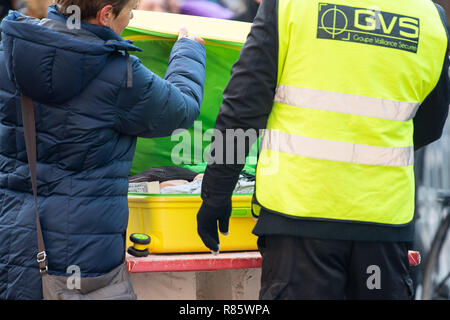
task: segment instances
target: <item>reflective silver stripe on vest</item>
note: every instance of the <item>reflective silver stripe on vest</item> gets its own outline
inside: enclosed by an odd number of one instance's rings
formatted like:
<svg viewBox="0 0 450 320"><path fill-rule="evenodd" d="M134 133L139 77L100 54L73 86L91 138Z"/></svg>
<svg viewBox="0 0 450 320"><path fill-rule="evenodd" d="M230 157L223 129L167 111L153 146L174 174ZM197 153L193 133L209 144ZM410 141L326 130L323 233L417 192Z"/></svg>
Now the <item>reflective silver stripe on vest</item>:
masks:
<svg viewBox="0 0 450 320"><path fill-rule="evenodd" d="M312 89L303 88L290 86L280 85L277 89L275 98L275 102L293 106L350 114L369 117L400 121L408 121L414 117L421 103L405 102L362 96Z"/></svg>
<svg viewBox="0 0 450 320"><path fill-rule="evenodd" d="M400 166L409 166L414 164L414 147L382 147L319 139L288 134L273 130L265 130L262 145L262 149L267 149L304 157L327 160L368 165L397 167Z"/></svg>

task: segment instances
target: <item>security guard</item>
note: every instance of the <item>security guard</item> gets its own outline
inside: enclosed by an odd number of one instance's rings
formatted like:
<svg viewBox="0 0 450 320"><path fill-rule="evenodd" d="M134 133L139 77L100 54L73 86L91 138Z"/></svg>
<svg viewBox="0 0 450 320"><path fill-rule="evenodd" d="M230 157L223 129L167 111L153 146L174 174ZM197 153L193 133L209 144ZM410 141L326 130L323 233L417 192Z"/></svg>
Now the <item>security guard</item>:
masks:
<svg viewBox="0 0 450 320"><path fill-rule="evenodd" d="M248 39L233 70L215 126L224 136L224 165L217 160L215 151L211 155L216 161L207 167L202 188L203 204L197 216L198 232L206 246L215 252L219 251L217 224L222 233L227 234L231 208L231 195L244 164L236 160L226 163L226 155L236 151L245 140L247 153L251 142L236 135L231 140L224 132L230 129L254 130L265 129L261 139L257 169L253 211L259 218L254 230L262 256L261 299L410 299L414 292L408 268L408 245L414 238L414 151L440 138L448 112L449 98L447 18L442 8L428 0L375 0L369 3L363 0L263 0Z"/></svg>

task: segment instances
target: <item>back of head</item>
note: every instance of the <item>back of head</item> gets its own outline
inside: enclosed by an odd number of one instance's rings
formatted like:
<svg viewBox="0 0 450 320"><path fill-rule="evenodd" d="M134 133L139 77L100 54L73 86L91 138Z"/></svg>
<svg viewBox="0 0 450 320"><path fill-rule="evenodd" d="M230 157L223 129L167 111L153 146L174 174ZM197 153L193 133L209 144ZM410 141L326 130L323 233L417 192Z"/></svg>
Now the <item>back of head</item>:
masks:
<svg viewBox="0 0 450 320"><path fill-rule="evenodd" d="M13 11L2 21L3 53L0 57L4 59L8 76L18 90L37 102L59 104L69 100L81 92L103 69L112 53L123 50L128 51L138 49L124 40L113 30L104 26L84 23L77 28L68 29L67 19L54 5L49 8L48 19L41 20L25 16L18 12ZM76 1L56 0L57 4L68 9L69 5L80 5L79 10L86 15L90 12L96 12L93 4L100 6L107 2L125 2L127 7L133 0L80 0ZM113 16L113 6L108 3L109 11L108 16ZM22 54L13 54L18 52Z"/></svg>
<svg viewBox="0 0 450 320"><path fill-rule="evenodd" d="M58 6L61 13L65 15L71 15L73 12L71 6L76 6L80 9L81 15L81 20L84 21L97 17L97 13L103 8L108 5L111 5L113 8L113 12L117 17L122 10L131 0L55 0L55 2Z"/></svg>

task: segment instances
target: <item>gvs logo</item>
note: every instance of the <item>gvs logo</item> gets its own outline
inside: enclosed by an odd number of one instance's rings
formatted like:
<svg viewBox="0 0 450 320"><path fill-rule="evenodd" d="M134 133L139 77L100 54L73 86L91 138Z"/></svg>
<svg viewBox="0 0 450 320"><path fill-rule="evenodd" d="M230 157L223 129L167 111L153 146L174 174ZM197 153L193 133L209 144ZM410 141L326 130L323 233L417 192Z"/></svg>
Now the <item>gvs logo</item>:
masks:
<svg viewBox="0 0 450 320"><path fill-rule="evenodd" d="M396 27L397 27L401 36L413 39L418 39L419 35L419 20L414 18L394 16L389 20L386 18L387 14L382 12L375 12L371 10L363 9L356 9L355 12L354 27L360 29L360 30L373 31L377 30L378 27L381 26L381 31L386 35L391 35ZM362 20L365 23L361 23ZM387 24L387 19L389 21Z"/></svg>
<svg viewBox="0 0 450 320"><path fill-rule="evenodd" d="M319 3L319 12L318 19L317 38L335 40L354 42L376 45L408 51L416 53L418 48L420 32L420 22L418 18L410 17L393 13L384 12L375 8L359 8L333 4Z"/></svg>

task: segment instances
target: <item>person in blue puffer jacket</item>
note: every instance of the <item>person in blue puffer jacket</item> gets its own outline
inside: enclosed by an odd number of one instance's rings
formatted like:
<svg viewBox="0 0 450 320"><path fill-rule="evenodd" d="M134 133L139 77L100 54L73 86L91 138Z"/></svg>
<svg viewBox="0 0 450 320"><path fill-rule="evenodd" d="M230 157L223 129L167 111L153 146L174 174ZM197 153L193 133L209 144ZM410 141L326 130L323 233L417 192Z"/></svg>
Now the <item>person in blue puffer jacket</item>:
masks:
<svg viewBox="0 0 450 320"><path fill-rule="evenodd" d="M206 54L202 39L187 35L187 30L183 29L171 52L168 69L164 80L145 68L138 58L128 54L139 49L119 36L131 19L136 0L56 0L56 4L48 8L48 19L39 20L27 17L16 11L11 11L1 24L2 40L0 47L0 299L42 299L41 279L36 258L37 249L35 212L21 118L21 93L34 100L37 137L37 169L40 219L43 229L50 275L69 276L67 268L73 265L79 266L82 277L96 277L107 273L123 263L128 215L128 177L135 149L137 137L161 137L170 135L176 129L190 127L199 115L203 94L205 75ZM70 30L67 23L68 15L61 14L70 3L81 6L81 28Z"/></svg>

